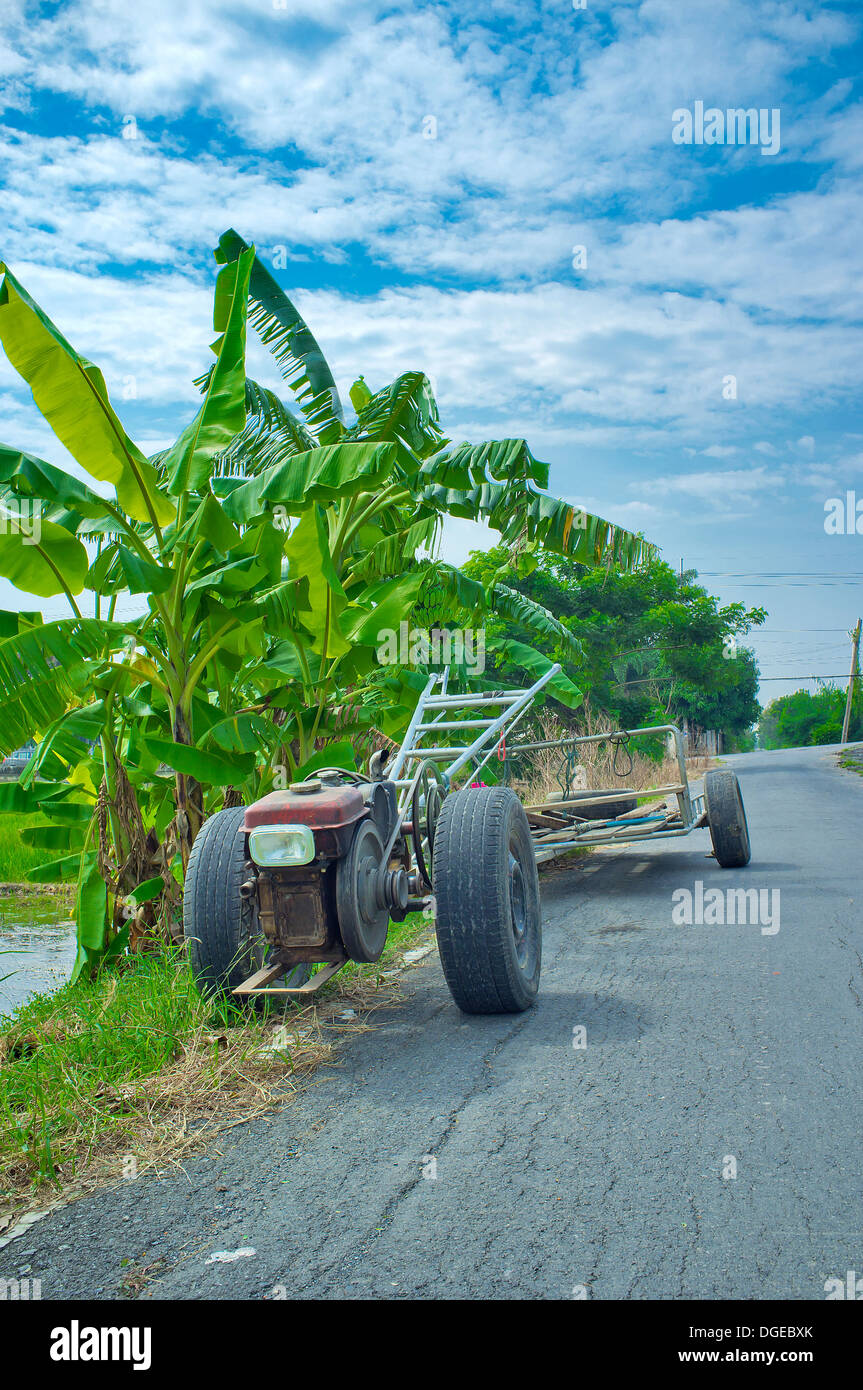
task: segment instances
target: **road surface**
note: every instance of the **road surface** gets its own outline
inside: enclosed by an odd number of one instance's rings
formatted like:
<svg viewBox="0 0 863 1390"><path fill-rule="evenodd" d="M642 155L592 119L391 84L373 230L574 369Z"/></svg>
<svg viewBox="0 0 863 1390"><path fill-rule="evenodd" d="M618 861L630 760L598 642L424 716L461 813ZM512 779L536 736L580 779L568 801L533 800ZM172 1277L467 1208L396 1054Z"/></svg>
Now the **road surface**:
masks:
<svg viewBox="0 0 863 1390"><path fill-rule="evenodd" d="M710 857L706 830L681 841L605 852L543 875L544 970L539 1003L516 1017L465 1018L451 1001L436 958L407 975L408 1000L379 1029L347 1041L339 1058L296 1103L227 1137L224 1155L191 1161L184 1174L120 1185L60 1209L0 1253L0 1275L42 1277L42 1298L120 1297L128 1266L151 1266L142 1298L361 1298L824 1299L824 1281L863 1269L860 1144L863 1125L861 1074L863 776L836 768L835 751L814 749L751 754L726 760L739 772L752 834L753 858L747 870L720 870ZM708 889L740 886L779 892L780 922L675 925L673 903ZM243 1248L256 1252L233 1263L206 1263L210 1253Z"/></svg>

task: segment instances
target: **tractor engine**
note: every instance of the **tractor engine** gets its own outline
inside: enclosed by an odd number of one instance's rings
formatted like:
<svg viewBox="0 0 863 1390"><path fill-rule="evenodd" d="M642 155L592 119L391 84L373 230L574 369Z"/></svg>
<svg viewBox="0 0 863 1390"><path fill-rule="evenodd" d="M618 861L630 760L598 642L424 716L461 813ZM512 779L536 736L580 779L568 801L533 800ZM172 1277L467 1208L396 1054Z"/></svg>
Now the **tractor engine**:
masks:
<svg viewBox="0 0 863 1390"><path fill-rule="evenodd" d="M364 781L340 770L325 770L285 790L272 793L246 808L243 822L253 874L240 891L256 899L261 931L279 960L290 966L302 962L377 961L383 951L390 919L402 920L408 910L410 857L398 815L396 787L389 781Z"/></svg>

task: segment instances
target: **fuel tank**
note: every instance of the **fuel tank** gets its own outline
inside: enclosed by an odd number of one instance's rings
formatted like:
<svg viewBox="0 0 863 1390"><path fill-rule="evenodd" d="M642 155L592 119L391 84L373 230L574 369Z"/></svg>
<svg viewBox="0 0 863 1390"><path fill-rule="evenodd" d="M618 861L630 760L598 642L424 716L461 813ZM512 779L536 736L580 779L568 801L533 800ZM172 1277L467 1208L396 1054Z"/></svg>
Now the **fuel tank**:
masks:
<svg viewBox="0 0 863 1390"><path fill-rule="evenodd" d="M367 812L362 791L356 784L324 785L317 779L310 779L287 789L273 792L245 809L244 828L247 832L262 825L299 824L308 826L314 834L318 854L329 857L342 857L351 841L354 824Z"/></svg>

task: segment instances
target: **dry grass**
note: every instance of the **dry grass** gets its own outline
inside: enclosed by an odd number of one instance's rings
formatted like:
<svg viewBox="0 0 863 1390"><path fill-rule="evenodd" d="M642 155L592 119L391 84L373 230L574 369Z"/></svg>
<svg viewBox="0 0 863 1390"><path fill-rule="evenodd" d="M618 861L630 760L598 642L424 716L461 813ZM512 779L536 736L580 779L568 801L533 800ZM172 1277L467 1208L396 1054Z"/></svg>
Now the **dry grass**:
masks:
<svg viewBox="0 0 863 1390"><path fill-rule="evenodd" d="M0 1245L7 1243L21 1218L125 1178L182 1167L186 1158L212 1148L219 1136L280 1106L306 1086L322 1063L333 1063L344 1038L376 1027L380 1013L398 1006L403 997L398 978L410 964L404 954L433 941L432 925L419 915L394 928L383 958L374 966L350 966L325 987L315 1002L264 1015L201 1000L180 953L132 958L128 969L86 986L66 987L51 996L40 996L23 1006L0 1039Z"/></svg>
<svg viewBox="0 0 863 1390"><path fill-rule="evenodd" d="M617 786L645 793L656 787L677 783L679 779L677 760L669 755L661 737L652 739L652 750L660 757L649 757L643 749L651 746L646 739L633 740L625 749L605 742L578 746L578 763L572 785L579 790L613 789ZM564 765L560 750L549 749L532 752L520 778L512 783L527 804L539 804L562 793L559 779ZM566 729L555 715L546 713L539 717L540 730L534 741L545 741L592 734L609 729L607 717L598 717L587 707L577 729ZM710 763L710 758L687 759L687 768L690 778L701 776Z"/></svg>

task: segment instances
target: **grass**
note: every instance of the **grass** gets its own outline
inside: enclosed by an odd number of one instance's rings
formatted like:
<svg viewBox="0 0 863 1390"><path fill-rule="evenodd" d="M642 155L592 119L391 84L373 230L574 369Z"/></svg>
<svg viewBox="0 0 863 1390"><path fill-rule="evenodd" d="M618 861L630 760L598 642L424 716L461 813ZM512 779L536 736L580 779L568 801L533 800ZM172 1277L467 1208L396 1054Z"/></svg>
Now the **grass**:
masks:
<svg viewBox="0 0 863 1390"><path fill-rule="evenodd" d="M852 753L846 754L839 757L838 762L839 766L844 769L853 771L863 776L863 750L856 754Z"/></svg>
<svg viewBox="0 0 863 1390"><path fill-rule="evenodd" d="M331 1058L342 1034L366 1030L375 1011L397 1005L402 995L397 982L407 949L431 941L431 922L415 913L402 924L392 924L384 954L375 965L350 964L309 1003L258 1014L227 1001L208 1002L198 993L183 954L176 949L132 957L95 980L31 998L0 1026L0 1235L28 1207L81 1193L98 1184L179 1164L186 1153L204 1150L221 1131L246 1122L282 1103L323 1062Z"/></svg>
<svg viewBox="0 0 863 1390"><path fill-rule="evenodd" d="M60 856L60 852L53 853L41 848L33 848L24 844L20 837L20 830L26 826L51 824L42 813L26 813L4 812L0 817L0 882L25 882L26 871Z"/></svg>
<svg viewBox="0 0 863 1390"><path fill-rule="evenodd" d="M574 781L574 789L587 790L614 789L616 785L634 790L640 803L651 800L650 789L659 786L677 784L680 776L676 758L667 755L657 761L646 756L639 748L639 740L635 740L618 752L610 743L581 745L578 750L578 764ZM531 755L525 779L514 784L526 805L540 804L561 794L559 776L563 761L560 751L554 748L534 751ZM546 715L540 719L540 740L558 740L567 736L561 722L553 715ZM711 758L687 758L687 771L691 778L699 777L710 764ZM586 710L582 733L590 734L607 727L607 723Z"/></svg>

